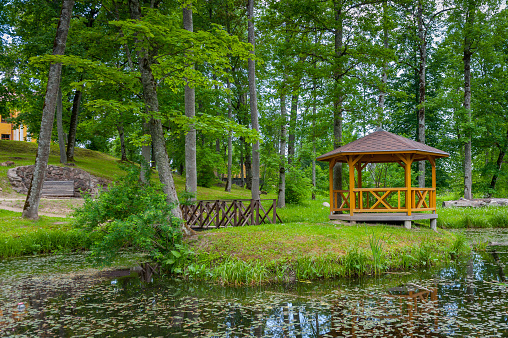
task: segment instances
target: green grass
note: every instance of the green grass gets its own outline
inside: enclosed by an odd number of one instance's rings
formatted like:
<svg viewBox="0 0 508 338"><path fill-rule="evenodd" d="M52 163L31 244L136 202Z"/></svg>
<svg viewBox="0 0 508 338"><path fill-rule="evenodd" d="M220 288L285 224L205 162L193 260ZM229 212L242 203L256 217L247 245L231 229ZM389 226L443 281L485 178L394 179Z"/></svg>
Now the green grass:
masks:
<svg viewBox="0 0 508 338"><path fill-rule="evenodd" d="M426 266L450 260L450 253L455 246L456 236L446 231L434 232L428 229L420 229L416 231L409 231L399 227L373 226L366 231L363 226L337 226L333 224L301 222L295 223L221 229L199 234L190 244L197 254L193 264L202 272L207 270L207 274L197 276L232 284L253 284L259 282L308 279L360 275L377 271L409 269L418 266ZM370 240L376 239L376 252L371 251ZM253 276L246 273L249 269L257 271Z"/></svg>
<svg viewBox="0 0 508 338"><path fill-rule="evenodd" d="M508 228L508 207L483 207L481 208L438 208L437 212L439 216L437 220L438 226L444 228Z"/></svg>
<svg viewBox="0 0 508 338"><path fill-rule="evenodd" d="M21 213L8 211L4 210L0 210L0 258L19 256L30 254L48 253L58 251L82 249L88 248L91 244L91 239L85 235L72 228L68 219L63 218L43 217L36 221L27 220L21 218Z"/></svg>

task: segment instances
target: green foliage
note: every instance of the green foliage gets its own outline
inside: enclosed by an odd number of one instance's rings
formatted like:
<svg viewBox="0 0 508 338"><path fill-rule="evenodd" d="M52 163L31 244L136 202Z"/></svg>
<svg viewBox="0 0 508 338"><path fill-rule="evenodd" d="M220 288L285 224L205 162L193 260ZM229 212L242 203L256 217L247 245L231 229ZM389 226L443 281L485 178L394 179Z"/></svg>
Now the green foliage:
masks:
<svg viewBox="0 0 508 338"><path fill-rule="evenodd" d="M218 168L223 168L223 160L221 156L216 153L200 147L197 153L197 182L198 186L209 188L212 187L216 180L215 171Z"/></svg>
<svg viewBox="0 0 508 338"><path fill-rule="evenodd" d="M157 184L145 184L139 181L139 168L132 165L123 165L122 168L128 173L116 182L110 185L108 190L102 192L94 199L87 197L83 206L77 209L75 213L74 225L86 232L99 233L102 237L93 244L91 256L96 263L107 264L117 255L119 250L128 247L146 253L148 257L160 263L169 270L177 272L181 270L181 261L187 259L188 255L182 244L182 235L180 229L180 220L173 217L171 211L173 206L167 204L165 196Z"/></svg>
<svg viewBox="0 0 508 338"><path fill-rule="evenodd" d="M286 172L286 203L291 204L302 204L304 200L308 199L312 187L311 182L309 178L305 176L304 172L301 171L295 168L292 168Z"/></svg>

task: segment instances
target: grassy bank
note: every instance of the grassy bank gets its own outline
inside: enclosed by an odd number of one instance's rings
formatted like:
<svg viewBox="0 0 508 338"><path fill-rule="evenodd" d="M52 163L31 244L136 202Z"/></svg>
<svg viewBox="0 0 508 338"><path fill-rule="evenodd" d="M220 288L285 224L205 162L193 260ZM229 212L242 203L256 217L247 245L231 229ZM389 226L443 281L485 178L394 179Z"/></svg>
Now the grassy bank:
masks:
<svg viewBox="0 0 508 338"><path fill-rule="evenodd" d="M89 248L91 244L91 239L83 234L72 228L68 219L63 218L43 217L36 221L25 220L21 218L21 213L8 211L4 210L0 210L0 258L11 257L34 254L58 252Z"/></svg>
<svg viewBox="0 0 508 338"><path fill-rule="evenodd" d="M196 254L194 262L188 270L191 276L218 281L227 284L252 284L272 281L276 282L322 278L349 277L404 270L420 267L428 267L437 263L447 262L453 256L466 251L465 241L446 231L435 232L425 229L409 231L399 227L371 226L338 226L331 224L302 223L298 223L256 226L215 230L199 234L190 244Z"/></svg>
<svg viewBox="0 0 508 338"><path fill-rule="evenodd" d="M438 208L438 213L439 217L437 221L438 227L445 228L508 228L508 207L483 207L481 208Z"/></svg>
<svg viewBox="0 0 508 338"><path fill-rule="evenodd" d="M75 148L75 166L96 176L105 178L109 180L115 180L116 177L126 175L119 167L119 159L103 153L86 149ZM18 166L33 165L35 162L35 157L37 150L37 143L26 142L0 141L0 162L9 161L13 161ZM202 200L211 199L251 199L251 194L250 190L244 189L233 184L231 192L224 192L224 185L207 188L203 187L198 187L198 199ZM0 167L0 188L7 193L14 193L7 178L7 173L8 167ZM48 163L52 165L61 165L59 162L59 149L57 144L52 144ZM175 186L178 193L185 191L185 178L178 175L174 175ZM262 198L276 198L275 194L262 195Z"/></svg>

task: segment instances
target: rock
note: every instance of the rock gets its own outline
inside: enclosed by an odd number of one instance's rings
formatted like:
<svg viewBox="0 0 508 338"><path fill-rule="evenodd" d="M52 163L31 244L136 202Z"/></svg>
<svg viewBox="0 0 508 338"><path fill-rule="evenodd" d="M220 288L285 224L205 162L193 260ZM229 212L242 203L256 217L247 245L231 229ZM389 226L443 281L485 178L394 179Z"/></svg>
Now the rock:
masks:
<svg viewBox="0 0 508 338"><path fill-rule="evenodd" d="M9 167L15 166L15 163L12 161L6 161L2 163L0 163L0 166Z"/></svg>
<svg viewBox="0 0 508 338"><path fill-rule="evenodd" d="M443 208L452 207L472 207L474 208L491 206L494 207L500 206L504 206L508 205L508 199L496 198L475 199L469 200L462 198L458 200L452 201L444 201L442 205Z"/></svg>
<svg viewBox="0 0 508 338"><path fill-rule="evenodd" d="M66 166L75 166L75 163L69 162L64 164Z"/></svg>
<svg viewBox="0 0 508 338"><path fill-rule="evenodd" d="M322 206L323 205L325 207L329 208L330 206L331 205L327 202L323 202Z"/></svg>

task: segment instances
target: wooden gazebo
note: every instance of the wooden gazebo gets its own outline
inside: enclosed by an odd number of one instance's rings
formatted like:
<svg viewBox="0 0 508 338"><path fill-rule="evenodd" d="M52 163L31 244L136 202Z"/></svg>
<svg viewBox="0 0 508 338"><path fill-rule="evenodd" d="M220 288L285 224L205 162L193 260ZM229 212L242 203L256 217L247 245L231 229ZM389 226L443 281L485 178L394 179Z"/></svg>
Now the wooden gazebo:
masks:
<svg viewBox="0 0 508 338"><path fill-rule="evenodd" d="M359 221L404 221L406 228L411 228L411 220L430 219L432 229L436 229L436 173L435 158L449 157L448 153L429 146L383 130L379 129L366 136L318 157L317 161L329 161L330 193L330 219L348 221L353 223ZM366 188L362 188L362 170L370 163L397 163L404 168L405 176L405 187ZM432 188L411 187L411 164L416 161L429 161L432 167ZM333 168L337 162L347 163L349 167L349 190L334 190L333 185ZM355 168L357 172L357 185L355 188Z"/></svg>

